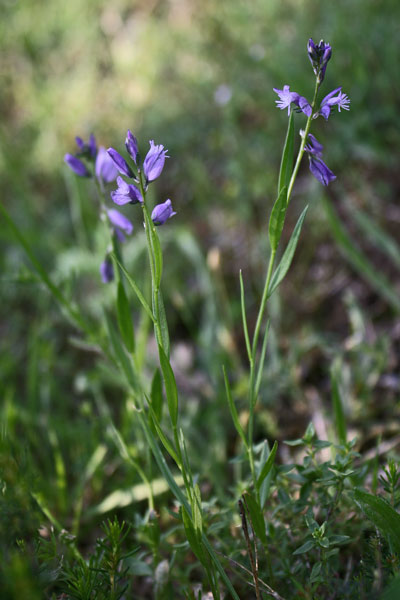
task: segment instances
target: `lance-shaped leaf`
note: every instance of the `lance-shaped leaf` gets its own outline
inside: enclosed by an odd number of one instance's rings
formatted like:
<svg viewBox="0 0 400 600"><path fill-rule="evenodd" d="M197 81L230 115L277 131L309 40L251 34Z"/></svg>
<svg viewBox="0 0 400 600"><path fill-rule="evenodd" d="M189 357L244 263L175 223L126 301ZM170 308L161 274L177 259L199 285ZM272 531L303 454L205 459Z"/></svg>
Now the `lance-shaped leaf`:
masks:
<svg viewBox="0 0 400 600"><path fill-rule="evenodd" d="M272 252L275 252L278 246L282 232L284 224L287 208L287 188L285 185L281 190L276 200L272 209L270 218L269 223L269 238Z"/></svg>
<svg viewBox="0 0 400 600"><path fill-rule="evenodd" d="M302 226L308 209L308 204L301 214L297 222L290 239L287 247L278 266L273 274L268 292L268 296L269 298L282 281L286 275L290 267L297 245L301 231Z"/></svg>

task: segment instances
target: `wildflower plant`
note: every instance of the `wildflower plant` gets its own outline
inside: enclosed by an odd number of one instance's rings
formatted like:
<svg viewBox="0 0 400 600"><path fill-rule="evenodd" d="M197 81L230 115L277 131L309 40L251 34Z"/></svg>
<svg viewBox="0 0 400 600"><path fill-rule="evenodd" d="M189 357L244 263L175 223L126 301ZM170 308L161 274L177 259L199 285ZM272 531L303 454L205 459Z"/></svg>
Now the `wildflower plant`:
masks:
<svg viewBox="0 0 400 600"><path fill-rule="evenodd" d="M278 95L277 108L287 111L288 124L279 173L276 199L272 207L268 223L269 258L254 329L249 330L243 277L240 271L241 314L248 365L246 384L248 420L246 424L240 419L228 371L221 366L228 406L243 452L245 471L240 485L232 494L233 504L238 504L245 544L236 541L237 557L245 550L250 568L242 567L246 577L251 579L257 600L265 593L279 600L281 596L273 587L289 583L304 597L328 597L326 582L335 580L339 548L348 543L349 537L332 529L332 517L346 491L359 476L360 470L354 465L359 457L347 438L337 381L333 378L333 392L337 425L337 444L318 439L312 424L301 439L288 441L287 445L301 449L303 458L297 465L274 466L278 443L256 445L254 441L255 418L268 348L269 323L266 317L269 300L286 276L292 263L308 208L303 208L285 249L281 253L281 239L290 202L303 157L307 155L311 174L325 187L337 178L323 161L323 146L310 130L319 117L328 120L335 112L348 111L350 101L340 86L318 100L332 52L331 46L323 41L316 44L310 38L306 49L316 78L311 101L285 84L273 91ZM99 270L102 282L116 286L115 316L119 326L117 331L109 314L105 314L108 338L97 337L87 320L53 283L32 253L25 239L2 209L16 236L28 254L41 278L75 324L121 374L128 392L127 407L140 425L147 445L177 505L173 516L203 571L213 598L219 600L227 593L236 600L240 597L224 565L230 562L210 539L217 529L209 507L203 498L197 475L193 474L187 440L179 421L179 392L170 358L170 337L162 293L163 255L159 231L176 214L170 198L150 207L149 186L161 176L169 157L163 145L152 141L143 161L137 138L128 129L123 153L113 148L98 147L94 135L86 142L77 136L75 154L65 154L65 163L78 176L92 179L98 192L100 220L106 225L108 248ZM82 597L104 597L89 594L99 592L95 575L98 571L112 598L123 598L129 570L124 560L138 549L122 553L122 543L130 530L110 520L104 529L106 539L98 543L97 552L88 564L75 552L78 565L66 573L67 588ZM141 524L155 563L154 573L166 580L169 576L159 551L160 537L150 477L113 423L107 404L99 393L97 404L108 433L127 465L138 473L148 491L148 514ZM158 365L150 380L141 369L134 337L134 324L129 296L130 291L136 296L153 327L158 355ZM133 238L142 225L145 231L151 286L151 301L126 267L120 245ZM380 480L391 501L391 511L398 505L398 467L391 462ZM302 521L303 536L288 537L283 515ZM356 499L365 514L371 515L372 500L366 494ZM299 150L294 161L296 118L301 119ZM275 502L271 523L265 523L265 513L268 501ZM320 460L320 453L326 449L333 451L329 460ZM169 421L167 426L162 415L165 397ZM290 497L292 483L298 486L298 492ZM185 590L185 597L195 597L193 590ZM280 560L269 550L272 544ZM268 574L260 576L260 564ZM115 207L124 205L125 215ZM345 509L351 503L347 493ZM232 565L243 567L232 558ZM276 493L272 500L273 485Z"/></svg>

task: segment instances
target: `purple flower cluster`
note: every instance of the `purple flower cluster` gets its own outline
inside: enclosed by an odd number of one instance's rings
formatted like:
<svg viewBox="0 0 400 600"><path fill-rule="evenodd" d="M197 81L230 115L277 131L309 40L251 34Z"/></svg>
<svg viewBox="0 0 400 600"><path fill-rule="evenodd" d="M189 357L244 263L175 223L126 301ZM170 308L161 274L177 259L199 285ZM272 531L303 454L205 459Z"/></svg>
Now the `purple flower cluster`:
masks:
<svg viewBox="0 0 400 600"><path fill-rule="evenodd" d="M314 72L318 79L319 83L322 83L326 72L327 64L330 59L332 54L332 50L330 45L322 40L317 44L310 38L307 45L307 49L310 61L313 67Z"/></svg>
<svg viewBox="0 0 400 600"><path fill-rule="evenodd" d="M150 148L145 157L142 166L140 160L140 156L138 150L138 143L136 137L128 130L125 142L126 149L130 157L133 161L137 169L138 176L135 175L134 171L122 155L114 149L110 147L107 152L113 161L120 174L134 181L137 185L141 181L140 176L142 169L144 177L144 191L146 191L149 184L161 175L167 157L167 151L162 144L156 145L153 140L150 140ZM128 183L120 175L117 179L118 188L111 193L111 197L114 202L119 205L143 203L143 198L141 190L133 183ZM152 220L155 225L162 225L170 218L176 214L172 208L171 200L169 200L156 206L153 211L151 216Z"/></svg>
<svg viewBox="0 0 400 600"><path fill-rule="evenodd" d="M349 110L350 101L347 95L342 92L342 87L338 87L324 97L317 111L314 110L314 103L311 105L306 98L296 92L290 91L290 85L284 85L282 89L272 88L279 98L276 102L278 108L282 110L287 108L290 116L291 104L296 105L298 112L302 112L310 119L315 119L320 115L327 121L335 106L340 113L343 110ZM336 178L322 160L322 145L318 143L315 137L309 134L309 142L304 149L308 153L310 162L310 169L313 175L324 185L328 185L330 181ZM310 38L307 45L308 54L315 74L317 78L317 90L318 90L325 76L328 61L330 60L332 54L332 50L330 45L321 40L319 44L315 44Z"/></svg>
<svg viewBox="0 0 400 600"><path fill-rule="evenodd" d="M86 144L80 137L76 137L76 142L78 149L75 154L66 154L64 159L67 164L79 177L95 177L99 183L100 190L104 193L104 184L116 180L118 188L111 192L111 198L116 205L135 204L142 204L144 200L143 195L147 191L148 185L160 176L164 167L167 151L162 144L156 145L152 139L150 143L150 148L141 165L137 139L128 129L125 144L126 149L135 166L129 164L121 154L111 147L107 150L103 147L97 148L96 140L93 133ZM130 235L133 231L133 225L129 219L116 209L108 209L102 204L102 216L109 224L113 234L119 242L124 242L126 235ZM163 225L170 218L176 214L173 210L171 200L169 199L153 208L151 218L155 226ZM107 252L106 256L100 267L101 278L104 283L108 283L114 279L114 270L110 255L111 248ZM132 182L125 181L124 177L134 181Z"/></svg>
<svg viewBox="0 0 400 600"><path fill-rule="evenodd" d="M117 170L113 162L110 158L105 148L101 146L97 149L97 145L95 137L92 133L88 142L86 144L80 137L76 137L76 143L78 147L78 151L74 154L67 153L64 157L64 161L76 175L83 177L91 177L93 170L93 162L94 164L94 172L97 179L102 183L109 183L115 180L118 174Z"/></svg>

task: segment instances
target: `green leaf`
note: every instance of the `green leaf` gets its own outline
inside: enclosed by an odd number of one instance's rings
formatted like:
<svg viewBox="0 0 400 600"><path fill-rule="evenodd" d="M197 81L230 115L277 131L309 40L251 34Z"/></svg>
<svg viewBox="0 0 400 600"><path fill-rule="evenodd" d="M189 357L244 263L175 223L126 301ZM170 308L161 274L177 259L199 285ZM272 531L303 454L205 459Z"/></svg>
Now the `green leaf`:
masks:
<svg viewBox="0 0 400 600"><path fill-rule="evenodd" d="M267 540L265 523L263 513L254 497L252 496L250 492L246 491L244 494L244 496L254 532L263 544L264 545L268 545L268 540Z"/></svg>
<svg viewBox="0 0 400 600"><path fill-rule="evenodd" d="M240 269L239 274L240 283L241 301L241 308L243 327L247 352L250 363L252 359L252 355L249 336L248 332L246 312L245 303L244 284L243 283L242 272Z"/></svg>
<svg viewBox="0 0 400 600"><path fill-rule="evenodd" d="M344 413L339 385L338 376L338 368L334 365L331 370L331 378L332 396L334 412L336 431L338 439L340 444L345 444L347 437L347 430L346 421Z"/></svg>
<svg viewBox="0 0 400 600"><path fill-rule="evenodd" d="M241 438L245 447L247 448L247 442L245 434L243 429L240 423L237 411L231 393L230 386L224 365L223 368L223 372L225 384L226 393L229 407L232 419L237 432Z"/></svg>
<svg viewBox="0 0 400 600"><path fill-rule="evenodd" d="M129 284L135 293L146 312L153 322L155 322L155 318L152 311L150 307L136 283L129 274L128 272L122 264L116 257L115 253L111 253L111 256L121 270L124 274Z"/></svg>
<svg viewBox="0 0 400 600"><path fill-rule="evenodd" d="M46 271L34 255L30 246L25 238L4 207L0 204L0 210L4 217L14 236L22 247L40 278L56 300L65 310L70 320L76 325L86 332L90 333L88 326L84 322L80 314L74 309L55 284L50 279Z"/></svg>
<svg viewBox="0 0 400 600"><path fill-rule="evenodd" d="M387 255L394 265L400 268L400 247L396 241L373 220L365 213L359 210L355 206L351 206L351 214L354 219L360 228L367 237L369 241L371 241L383 252Z"/></svg>
<svg viewBox="0 0 400 600"><path fill-rule="evenodd" d="M323 563L319 562L315 564L314 563L310 576L310 583L313 583L317 581L320 581L320 577L319 577L321 570L322 564Z"/></svg>
<svg viewBox="0 0 400 600"><path fill-rule="evenodd" d="M398 600L400 597L400 577L398 574L389 584L385 589L382 596L381 595L380 600Z"/></svg>
<svg viewBox="0 0 400 600"><path fill-rule="evenodd" d="M306 542L295 551L292 553L295 555L302 554L307 552L313 548L315 547L315 542L312 540L310 540Z"/></svg>
<svg viewBox="0 0 400 600"><path fill-rule="evenodd" d="M262 468L259 476L257 480L257 486L258 490L259 490L264 480L272 469L274 462L278 446L278 444L276 440L267 459Z"/></svg>
<svg viewBox="0 0 400 600"><path fill-rule="evenodd" d="M166 355L169 359L170 351L170 344L168 327L164 305L163 297L160 289L158 292L158 318L160 329L161 335L161 339L157 340L160 345L162 345ZM154 302L155 306L155 299L153 294Z"/></svg>
<svg viewBox="0 0 400 600"><path fill-rule="evenodd" d="M343 226L332 205L327 198L323 195L322 200L331 230L332 235L345 257L356 270L371 286L379 295L383 297L396 312L400 312L400 298L397 291L386 277L382 273L378 272L356 245L349 234Z"/></svg>
<svg viewBox="0 0 400 600"><path fill-rule="evenodd" d="M144 431L145 435L158 466L176 498L185 508L189 515L190 507L186 498L182 491L177 484L167 463L161 452L153 433L142 411L138 411L138 418ZM206 548L215 567L218 571L222 579L234 600L240 600L229 578L223 568L220 561L208 539L204 531L202 534L202 543Z"/></svg>
<svg viewBox="0 0 400 600"><path fill-rule="evenodd" d="M161 288L160 287L162 274L163 264L163 259L161 247L159 238L155 227L150 218L148 220L149 224L151 241L154 255L155 265L155 284L157 289Z"/></svg>
<svg viewBox="0 0 400 600"><path fill-rule="evenodd" d="M151 389L151 405L154 411L154 413L158 421L160 421L162 416L163 399L162 388L162 382L161 375L159 369L156 369L152 380Z"/></svg>
<svg viewBox="0 0 400 600"><path fill-rule="evenodd" d="M269 223L269 229L268 229L271 248L272 251L275 252L278 246L281 236L284 224L287 208L287 188L285 185L281 190L275 202L271 212Z"/></svg>
<svg viewBox="0 0 400 600"><path fill-rule="evenodd" d="M268 321L265 328L262 346L257 373L256 380L254 396L254 406L255 406L257 399L262 379L262 375L264 367L265 358L268 342L270 326L270 321Z"/></svg>
<svg viewBox="0 0 400 600"><path fill-rule="evenodd" d="M184 506L181 506L181 514L186 536L188 540L190 546L192 550L202 564L206 564L206 559L202 545L198 535L189 515Z"/></svg>
<svg viewBox="0 0 400 600"><path fill-rule="evenodd" d="M110 341L116 358L129 384L133 390L138 390L138 384L137 377L135 373L132 360L127 354L119 336L113 325L109 316L104 312Z"/></svg>
<svg viewBox="0 0 400 600"><path fill-rule="evenodd" d="M278 191L278 195L279 195L284 186L289 187L293 166L294 142L294 118L293 111L291 111L288 123L288 127L283 151L282 156L279 176Z"/></svg>
<svg viewBox="0 0 400 600"><path fill-rule="evenodd" d="M134 332L131 312L128 299L122 282L119 280L117 291L117 316L119 328L123 341L128 352L133 353L134 351Z"/></svg>
<svg viewBox="0 0 400 600"><path fill-rule="evenodd" d="M365 515L381 532L384 537L390 541L395 553L400 554L400 514L395 511L390 504L381 498L368 493L363 490L357 489L354 493L354 498L357 504Z"/></svg>
<svg viewBox="0 0 400 600"><path fill-rule="evenodd" d="M173 427L175 428L177 424L178 414L178 396L176 382L174 374L167 357L161 345L158 346L161 369L163 374L168 408Z"/></svg>
<svg viewBox="0 0 400 600"><path fill-rule="evenodd" d="M203 529L202 517L201 502L201 495L199 486L195 483L194 489L192 511L195 531L201 534Z"/></svg>
<svg viewBox="0 0 400 600"><path fill-rule="evenodd" d="M268 292L268 296L269 298L282 281L286 275L290 267L294 255L301 231L302 226L308 209L308 204L301 214L297 222L285 251L278 266L273 274Z"/></svg>

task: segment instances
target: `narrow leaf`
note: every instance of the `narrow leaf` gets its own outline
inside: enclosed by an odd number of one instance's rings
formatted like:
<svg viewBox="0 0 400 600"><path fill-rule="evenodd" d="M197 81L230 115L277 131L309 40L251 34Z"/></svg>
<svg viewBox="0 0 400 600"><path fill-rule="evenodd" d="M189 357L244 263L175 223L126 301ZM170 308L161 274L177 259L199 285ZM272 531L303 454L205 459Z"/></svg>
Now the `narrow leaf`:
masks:
<svg viewBox="0 0 400 600"><path fill-rule="evenodd" d="M307 552L313 548L315 547L315 545L314 541L310 540L301 545L296 551L293 552L294 555L302 554Z"/></svg>
<svg viewBox="0 0 400 600"><path fill-rule="evenodd" d="M134 333L131 312L128 299L122 282L119 280L117 291L117 316L120 333L126 348L130 353L134 352Z"/></svg>
<svg viewBox="0 0 400 600"><path fill-rule="evenodd" d="M192 512L193 516L194 524L195 531L201 534L203 529L202 519L201 500L200 488L199 488L198 484L195 484L194 489Z"/></svg>
<svg viewBox="0 0 400 600"><path fill-rule="evenodd" d="M157 368L155 371L152 381L151 388L151 405L154 411L154 413L158 421L160 421L162 416L163 397L162 390L162 381L159 369Z"/></svg>
<svg viewBox="0 0 400 600"><path fill-rule="evenodd" d="M240 283L241 301L241 307L243 327L247 352L250 363L252 361L252 357L250 341L248 332L246 312L245 303L244 284L243 283L242 272L240 269L239 274Z"/></svg>
<svg viewBox="0 0 400 600"><path fill-rule="evenodd" d="M294 142L294 120L293 111L291 112L288 123L288 127L281 162L279 177L278 192L278 196L284 186L288 187L290 182L293 166Z"/></svg>
<svg viewBox="0 0 400 600"><path fill-rule="evenodd" d="M158 292L158 311L157 315L160 328L161 335L161 339L157 339L158 342L163 348L167 357L169 358L170 352L170 344L168 326L164 305L163 297L160 289ZM156 302L153 294L154 307Z"/></svg>
<svg viewBox="0 0 400 600"><path fill-rule="evenodd" d="M51 280L42 265L35 256L29 244L15 223L1 203L0 204L0 210L12 232L22 247L40 278L45 285L59 303L66 311L70 319L77 325L88 333L88 329L86 325L83 321L80 315L71 305L58 288Z"/></svg>
<svg viewBox="0 0 400 600"><path fill-rule="evenodd" d="M274 462L278 446L278 445L277 441L275 441L267 460L264 464L262 468L259 476L257 482L257 487L259 490L264 480L272 469Z"/></svg>
<svg viewBox="0 0 400 600"><path fill-rule="evenodd" d="M368 240L373 242L380 250L386 254L393 263L395 265L400 269L400 247L398 243L372 219L365 213L361 211L354 206L351 206L351 214L358 225L363 232L368 238Z"/></svg>
<svg viewBox="0 0 400 600"><path fill-rule="evenodd" d="M278 246L281 236L284 224L287 208L287 188L285 185L281 190L275 202L271 212L269 223L269 229L268 229L271 248L272 251L275 252Z"/></svg>
<svg viewBox="0 0 400 600"><path fill-rule="evenodd" d="M124 274L129 284L135 293L146 312L153 322L155 322L155 318L150 307L139 288L136 283L129 274L123 265L118 260L115 253L111 253L112 258L113 258L121 270Z"/></svg>
<svg viewBox="0 0 400 600"><path fill-rule="evenodd" d="M379 295L385 299L388 303L396 312L400 312L400 298L396 290L388 279L382 273L378 272L362 252L354 243L351 237L342 224L330 202L327 198L323 196L323 203L331 230L333 236L335 240L345 257L356 270L371 286Z"/></svg>
<svg viewBox="0 0 400 600"><path fill-rule="evenodd" d="M344 413L339 385L338 377L337 368L333 367L331 370L331 378L332 396L334 412L336 431L338 439L340 444L345 444L347 437L347 433L346 421Z"/></svg>
<svg viewBox="0 0 400 600"><path fill-rule="evenodd" d="M246 506L248 510L254 532L263 544L267 545L268 541L267 540L265 523L263 514L258 504L250 492L247 491L243 494L246 501Z"/></svg>
<svg viewBox="0 0 400 600"><path fill-rule="evenodd" d="M231 415L234 425L246 448L247 448L247 442L245 434L239 420L238 414L232 397L229 383L225 368L223 365L223 372L225 384L226 393L229 407Z"/></svg>
<svg viewBox="0 0 400 600"><path fill-rule="evenodd" d="M142 411L138 411L138 418L144 431L145 435L158 466L177 500L185 507L186 511L190 514L190 507L186 498L182 491L177 484L164 457L161 452L153 433ZM225 572L218 557L204 532L202 533L202 542L208 552L213 563L234 600L240 600L229 578Z"/></svg>
<svg viewBox="0 0 400 600"><path fill-rule="evenodd" d="M110 341L116 358L129 384L133 390L137 390L137 379L131 358L127 354L118 334L113 325L109 316L104 312Z"/></svg>
<svg viewBox="0 0 400 600"><path fill-rule="evenodd" d="M176 383L174 374L167 357L161 345L158 346L161 369L163 374L168 408L173 427L176 427L178 415L178 396Z"/></svg>
<svg viewBox="0 0 400 600"><path fill-rule="evenodd" d="M182 506L181 511L182 519L187 539L192 550L203 565L206 561L203 549L197 533L189 515L184 506Z"/></svg>
<svg viewBox="0 0 400 600"><path fill-rule="evenodd" d="M267 347L270 322L268 321L266 325L264 335L262 347L259 362L258 370L256 380L255 390L254 397L254 403L256 403L261 383Z"/></svg>
<svg viewBox="0 0 400 600"><path fill-rule="evenodd" d="M286 275L290 267L297 245L305 217L308 209L308 204L301 214L297 222L285 251L278 266L273 274L268 293L269 298L282 281Z"/></svg>
<svg viewBox="0 0 400 600"><path fill-rule="evenodd" d="M365 515L381 532L383 536L391 542L394 551L400 555L400 514L395 511L385 500L377 496L372 495L362 490L357 489L354 493L354 498L357 504Z"/></svg>

